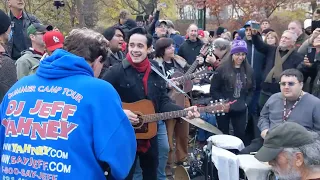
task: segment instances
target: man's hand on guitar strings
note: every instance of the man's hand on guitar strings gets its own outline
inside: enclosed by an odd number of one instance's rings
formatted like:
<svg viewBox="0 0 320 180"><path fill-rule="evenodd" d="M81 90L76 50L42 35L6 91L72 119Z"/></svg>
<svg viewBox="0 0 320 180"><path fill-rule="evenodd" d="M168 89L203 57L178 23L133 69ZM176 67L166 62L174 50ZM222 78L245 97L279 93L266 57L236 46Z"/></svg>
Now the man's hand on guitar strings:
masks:
<svg viewBox="0 0 320 180"><path fill-rule="evenodd" d="M197 106L192 106L184 109L187 110L188 110L188 115L185 117L189 119L198 118L200 117L200 114L197 109Z"/></svg>
<svg viewBox="0 0 320 180"><path fill-rule="evenodd" d="M177 80L176 82L176 78L172 78L170 79L172 82L173 83L177 86L181 85L180 84ZM167 85L169 89L173 89L173 87L169 84Z"/></svg>
<svg viewBox="0 0 320 180"><path fill-rule="evenodd" d="M135 125L139 123L139 121L138 116L131 111L129 110L124 110L124 111L128 118L131 123L131 124Z"/></svg>

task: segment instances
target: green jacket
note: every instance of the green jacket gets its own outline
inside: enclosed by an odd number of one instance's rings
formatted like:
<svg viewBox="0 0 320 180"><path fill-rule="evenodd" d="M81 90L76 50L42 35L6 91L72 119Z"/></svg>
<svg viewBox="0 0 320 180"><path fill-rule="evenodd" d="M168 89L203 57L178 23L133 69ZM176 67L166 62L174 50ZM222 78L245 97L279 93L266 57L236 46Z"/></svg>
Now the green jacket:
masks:
<svg viewBox="0 0 320 180"><path fill-rule="evenodd" d="M22 56L16 61L15 66L16 64L17 76L18 80L19 80L25 76L27 76L35 73L38 66L41 58L42 58L42 56L38 54L34 54L32 50L31 49L22 52Z"/></svg>

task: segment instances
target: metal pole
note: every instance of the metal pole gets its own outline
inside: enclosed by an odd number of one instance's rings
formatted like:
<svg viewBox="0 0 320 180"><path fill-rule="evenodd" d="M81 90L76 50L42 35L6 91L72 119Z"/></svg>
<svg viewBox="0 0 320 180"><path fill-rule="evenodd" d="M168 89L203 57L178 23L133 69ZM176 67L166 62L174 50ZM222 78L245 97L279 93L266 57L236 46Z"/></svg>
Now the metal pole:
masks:
<svg viewBox="0 0 320 180"><path fill-rule="evenodd" d="M203 10L204 14L203 17L204 15L203 20L203 30L206 30L206 0L204 0L204 9Z"/></svg>

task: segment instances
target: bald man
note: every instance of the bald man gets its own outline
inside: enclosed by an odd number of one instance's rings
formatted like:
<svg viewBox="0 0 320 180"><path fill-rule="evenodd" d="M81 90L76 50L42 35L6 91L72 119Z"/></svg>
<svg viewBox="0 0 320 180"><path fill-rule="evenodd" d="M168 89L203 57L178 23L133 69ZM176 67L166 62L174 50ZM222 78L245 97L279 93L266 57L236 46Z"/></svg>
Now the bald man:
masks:
<svg viewBox="0 0 320 180"><path fill-rule="evenodd" d="M200 51L203 45L204 45L202 41L198 38L198 26L194 24L192 24L188 27L187 34L188 38L187 39L181 46L179 49L178 54L180 56L184 58L190 65L194 62L196 58L200 53Z"/></svg>

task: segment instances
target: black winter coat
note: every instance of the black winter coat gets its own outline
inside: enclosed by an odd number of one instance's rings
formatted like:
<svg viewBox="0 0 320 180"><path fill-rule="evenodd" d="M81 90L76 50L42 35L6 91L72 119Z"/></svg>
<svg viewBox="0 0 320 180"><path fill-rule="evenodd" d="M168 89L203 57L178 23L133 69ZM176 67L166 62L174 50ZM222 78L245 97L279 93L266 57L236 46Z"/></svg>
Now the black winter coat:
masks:
<svg viewBox="0 0 320 180"><path fill-rule="evenodd" d="M164 80L157 74L151 70L148 80L148 91L147 96L145 95L144 88L142 80L144 73L138 73L136 69L131 66L127 59L124 59L122 62L111 67L104 75L103 79L111 83L121 97L122 102L130 103L138 101L144 99L148 99L152 101L154 105L156 113L164 112L168 112L178 110L184 109L174 103L167 94L166 84ZM150 61L154 66L159 68L158 63L152 60ZM160 73L162 71L159 69Z"/></svg>
<svg viewBox="0 0 320 180"><path fill-rule="evenodd" d="M253 35L252 37L252 41L258 51L264 54L266 58L265 63L266 61L266 64L263 72L262 79L261 89L265 92L270 94L274 94L280 92L280 89L279 82L273 81L275 82L271 83L264 82L268 74L274 66L275 64L275 56L277 48L277 47L269 45L263 42L259 35ZM302 62L304 57L295 50L287 59L282 65L283 71L289 69L296 69L301 62Z"/></svg>

